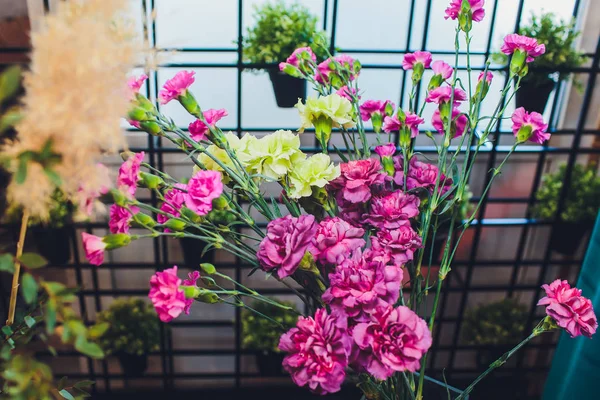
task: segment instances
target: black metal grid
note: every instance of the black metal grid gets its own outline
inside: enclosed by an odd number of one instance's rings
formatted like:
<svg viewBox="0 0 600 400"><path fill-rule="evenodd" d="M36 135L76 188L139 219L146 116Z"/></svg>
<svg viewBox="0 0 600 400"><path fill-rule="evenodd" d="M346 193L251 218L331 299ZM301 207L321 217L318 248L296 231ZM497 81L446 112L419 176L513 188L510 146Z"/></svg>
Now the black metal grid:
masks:
<svg viewBox="0 0 600 400"><path fill-rule="evenodd" d="M589 55L592 66L560 72L573 72L590 76L576 129L555 129L561 97L556 94L552 105L550 121L552 134L572 136L572 146L565 148L528 146L517 149L516 154L537 155L536 171L530 195L522 198L496 197L485 199L479 212L470 229L475 230L469 259L454 261L453 268L465 268L466 274L463 280L452 272L443 288L443 299L436 328L430 365L435 365L436 356L444 351L449 355L445 368L429 367L428 373L440 378L442 371L452 384L452 377L472 376L479 372L475 369L455 367L454 362L460 351L477 351L481 346L460 344L460 329L470 293L506 292L510 297L520 293L532 293L528 328L532 327L537 316L535 302L538 297L540 285L548 278L547 273L551 267L558 266L579 268L582 259L552 259L552 250L548 243L542 259L526 259L525 252L532 228L553 224L557 221L539 221L531 218L529 207L523 219L499 219L485 218L487 205L495 203L513 203L531 206L535 201L535 196L549 155L568 155L566 177L568 183L578 155L600 153L600 149L580 147L584 135L598 135L600 131L585 129L595 82L600 69L600 38L596 51ZM243 372L241 356L248 353L241 348L240 311L236 310L234 320L173 321L173 327L231 327L235 332L235 347L230 350L173 349L171 337L167 329L161 329L161 350L155 353L161 358L161 373L147 374L143 379L162 380L164 389L172 388L176 379L204 379L233 378L236 389L242 385L242 378L255 377L259 374ZM150 16L157 0L141 0L145 24L144 33L154 50L190 52L237 52L237 61L233 63L172 63L160 68L235 68L237 72L237 122L233 130L240 136L243 132L269 131L269 128L245 128L242 124L242 77L245 69L265 66L243 62L242 46L243 24L243 0L238 0L238 46L230 48L192 48L160 49L156 48L156 25ZM94 228L105 228L104 223L73 225L74 263L58 267L74 272L78 286L84 284L83 271L90 270L92 278L92 286L83 288L79 294L79 306L84 316L89 315L87 299L92 299L94 311L101 311L101 296L146 296L147 290L100 289L96 267L81 261L76 237L82 229L92 233ZM521 227L516 258L481 260L477 258L477 248L484 229L493 227ZM175 371L173 358L184 355L234 356L234 371L215 373L180 373ZM406 47L402 49L379 50L365 49L340 49L345 53L382 54L401 54L417 50L428 50L428 38L432 0L427 0L421 48L411 48L412 26L422 21L415 21L415 0L411 0ZM472 280L474 269L512 265L510 285L473 285ZM106 361L96 363L88 359L87 364L88 371L69 375L74 378L85 377L103 383L103 390L111 393L111 382L116 379L124 379L124 375L110 372ZM161 169L164 165L163 155L178 151L164 146L162 139L149 136L145 147L130 149L134 151L146 151L150 164ZM337 0L324 0L323 27L326 31L330 20L331 49L335 48L338 8L344 6ZM498 156L509 152L510 146L499 144L501 136L513 134L498 128L492 145L481 150L481 154L487 156L487 170L494 166ZM154 267L159 270L171 267L165 238L155 238L153 242ZM528 374L546 374L548 366L534 367L525 365L524 351L518 356L516 365L503 367L504 373L517 375ZM487 17L492 20L485 52L472 52L476 55L490 56L499 0L487 1ZM538 284L517 284L518 275L527 266L539 267ZM448 298L454 292L461 296L457 315L450 317L445 311ZM105 263L102 269L148 269L146 263ZM159 88L156 71L150 73L147 95L156 101ZM441 328L447 323L454 324L451 344L440 344ZM234 263L220 265L224 268L233 268L236 280L240 280L246 267L237 259ZM400 64L367 64L362 65L366 69L402 69ZM400 105L406 104L407 74L402 73ZM547 351L555 345L555 337L551 343L533 343L527 348ZM519 0L515 31L519 29L524 6L524 0ZM559 203L559 215L564 203L569 185L564 186ZM419 146L416 150L425 153L436 153L433 146ZM288 289L268 289L265 294L289 294ZM315 140L314 147L303 147L304 152L320 151ZM581 1L575 0L573 15L578 15ZM24 52L28 49L0 49L6 53ZM454 54L447 51L431 51L435 55ZM59 357L77 355L68 351L59 353ZM157 200L154 195L148 201L156 206ZM559 82L555 93L560 93L562 87Z"/></svg>

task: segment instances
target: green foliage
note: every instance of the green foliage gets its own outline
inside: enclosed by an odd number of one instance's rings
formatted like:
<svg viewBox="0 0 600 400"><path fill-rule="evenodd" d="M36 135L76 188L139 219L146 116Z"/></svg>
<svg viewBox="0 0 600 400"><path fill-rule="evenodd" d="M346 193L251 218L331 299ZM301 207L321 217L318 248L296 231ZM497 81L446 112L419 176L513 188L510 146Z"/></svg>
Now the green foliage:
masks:
<svg viewBox="0 0 600 400"><path fill-rule="evenodd" d="M597 215L600 204L600 179L597 175L597 168L594 164L586 167L576 163L572 172L569 189L563 211L560 217L564 222L582 222L586 221L593 222ZM536 194L537 203L533 208L533 214L536 218L545 219L551 219L555 217L562 188L565 181L566 165L562 164L556 173L551 174L547 174L543 176L541 185Z"/></svg>
<svg viewBox="0 0 600 400"><path fill-rule="evenodd" d="M479 306L474 309L467 312L463 323L462 334L463 339L467 344L474 345L500 345L513 344L519 340L523 335L528 316L527 308L513 299L505 299L500 301L484 305Z"/></svg>
<svg viewBox="0 0 600 400"><path fill-rule="evenodd" d="M326 51L321 47L316 45L314 37L317 32L317 18L310 13L308 9L298 4L286 5L281 1L267 3L260 7L255 6L255 13L256 25L248 30L243 42L244 59L254 63L276 63L284 61L298 47L310 46L316 55L318 60L323 60L328 57Z"/></svg>
<svg viewBox="0 0 600 400"><path fill-rule="evenodd" d="M297 321L297 314L272 305L265 302L256 302L250 306L258 312L268 316L273 320L279 323L279 325L247 309L242 310L242 347L249 350L265 350L278 352L278 345L280 336L283 332L281 326L285 327L286 330L294 326ZM278 301L278 303L295 308L294 303L290 302Z"/></svg>
<svg viewBox="0 0 600 400"><path fill-rule="evenodd" d="M125 353L137 355L142 355L148 352L159 350L160 326L159 320L152 306L141 299L120 299L114 302L108 309L101 312L98 316L96 326L92 329L103 330L97 340L101 348L108 354Z"/></svg>
<svg viewBox="0 0 600 400"><path fill-rule="evenodd" d="M21 68L18 66L12 66L5 69L0 76L0 104L14 96L15 96L21 85Z"/></svg>

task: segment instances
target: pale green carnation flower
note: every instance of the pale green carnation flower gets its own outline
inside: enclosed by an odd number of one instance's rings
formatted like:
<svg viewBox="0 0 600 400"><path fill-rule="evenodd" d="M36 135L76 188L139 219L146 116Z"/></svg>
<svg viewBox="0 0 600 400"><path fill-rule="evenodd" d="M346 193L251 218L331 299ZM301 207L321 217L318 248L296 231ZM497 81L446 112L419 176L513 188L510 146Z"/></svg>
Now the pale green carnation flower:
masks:
<svg viewBox="0 0 600 400"><path fill-rule="evenodd" d="M303 160L293 165L292 169L289 175L290 184L290 188L288 193L291 198L297 199L303 197L309 197L312 193L312 187L322 188L340 175L340 169L339 165L334 165L328 155L319 153Z"/></svg>
<svg viewBox="0 0 600 400"><path fill-rule="evenodd" d="M300 150L300 139L297 135L288 130L279 130L257 140L249 145L247 151L242 156L243 160L251 173L258 174L271 180L279 180L288 173L293 164L306 157Z"/></svg>
<svg viewBox="0 0 600 400"><path fill-rule="evenodd" d="M301 119L301 125L298 131L302 133L307 128L315 127L317 139L324 145L328 142L330 137L332 128L337 128L342 127L345 129L353 128L356 124L353 118L353 110L351 102L347 99L334 93L330 95L316 98L312 97L306 100L306 105L300 99L295 107L298 109Z"/></svg>

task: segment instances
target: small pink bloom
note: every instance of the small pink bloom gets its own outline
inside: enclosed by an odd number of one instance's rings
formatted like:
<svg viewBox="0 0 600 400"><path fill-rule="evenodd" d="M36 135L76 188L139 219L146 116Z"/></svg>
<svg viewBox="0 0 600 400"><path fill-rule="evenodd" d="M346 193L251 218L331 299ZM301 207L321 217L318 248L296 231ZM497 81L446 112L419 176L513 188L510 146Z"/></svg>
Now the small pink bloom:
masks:
<svg viewBox="0 0 600 400"><path fill-rule="evenodd" d="M441 75L444 80L448 79L452 76L453 72L453 68L448 64L442 60L438 60L433 62L431 66L433 71L435 75Z"/></svg>
<svg viewBox="0 0 600 400"><path fill-rule="evenodd" d="M414 372L420 368L420 360L430 347L432 343L432 337L425 321L407 307L403 306L393 307L390 305L379 308L376 313L370 314L370 321L358 323L352 331L352 336L356 344L361 350L354 362L361 366L375 378L379 380L385 380L397 372L409 371Z"/></svg>
<svg viewBox="0 0 600 400"><path fill-rule="evenodd" d="M195 80L194 76L196 72L190 71L180 71L172 78L166 81L158 96L160 104L166 104L184 94L188 89L194 82Z"/></svg>
<svg viewBox="0 0 600 400"><path fill-rule="evenodd" d="M286 59L285 63L280 63L279 66L280 72L284 69L286 64L289 64L297 68L301 67L300 66L300 62L303 60L301 54L307 53L312 61L316 63L316 56L310 47L302 47L297 49Z"/></svg>
<svg viewBox="0 0 600 400"><path fill-rule="evenodd" d="M177 277L177 266L174 266L170 269L166 269L161 272L157 272L150 278L150 289L149 296L161 321L164 322L169 322L180 315L187 308L187 313L189 313L189 307L187 307L188 298L187 300L181 287L183 282Z"/></svg>
<svg viewBox="0 0 600 400"><path fill-rule="evenodd" d="M117 184L117 188L132 197L134 197L137 189L137 182L139 178L141 164L145 155L144 151L139 153L136 153L122 164L118 171Z"/></svg>
<svg viewBox="0 0 600 400"><path fill-rule="evenodd" d="M392 111L395 107L394 103L388 100L384 101L380 100L366 100L360 107L360 113L362 121L366 121L370 120L373 115L377 113L383 117L386 113L386 107L391 104Z"/></svg>
<svg viewBox="0 0 600 400"><path fill-rule="evenodd" d="M483 0L468 0L470 7L473 21L479 22L482 21L485 15L484 5L485 1ZM451 0L450 4L445 11L445 19L449 19L456 20L461 12L463 0Z"/></svg>
<svg viewBox="0 0 600 400"><path fill-rule="evenodd" d="M133 76L128 79L128 85L132 92L137 94L144 83L148 78L147 74L142 74L138 76Z"/></svg>
<svg viewBox="0 0 600 400"><path fill-rule="evenodd" d="M376 146L374 150L376 154L378 154L381 158L388 157L392 157L396 151L396 147L395 144L391 143L387 143L387 144Z"/></svg>
<svg viewBox="0 0 600 400"><path fill-rule="evenodd" d="M382 230L378 231L376 236L372 237L372 248L377 251L381 251L391 257L397 265L403 265L414 259L414 253L417 249L422 247L422 241L416 231L409 225L402 225L395 229L389 230Z"/></svg>
<svg viewBox="0 0 600 400"><path fill-rule="evenodd" d="M502 52L508 55L513 54L517 49L527 54L527 62L532 62L536 56L537 57L545 53L545 44L538 44L536 39L514 33L512 34L508 34L504 39L504 43L501 48Z"/></svg>
<svg viewBox="0 0 600 400"><path fill-rule="evenodd" d="M452 95L452 88L449 86L441 86L434 89L429 92L427 97L426 102L430 103L441 104L450 102ZM467 94L463 90L459 88L455 88L454 92L454 96L453 100L455 105L462 101L467 100Z"/></svg>
<svg viewBox="0 0 600 400"><path fill-rule="evenodd" d="M398 115L397 114L390 117L391 116L386 116L384 119L384 123L382 129L385 133L398 132L403 127L402 123L399 119Z"/></svg>
<svg viewBox="0 0 600 400"><path fill-rule="evenodd" d="M78 208L88 216L92 216L96 200L102 195L107 194L111 187L111 181L109 169L103 163L97 163L97 169L98 179L100 184L98 188L90 188L85 182L81 184L77 192Z"/></svg>
<svg viewBox="0 0 600 400"><path fill-rule="evenodd" d="M204 139L209 130L209 127L214 128L217 122L224 117L228 115L227 111L224 109L209 109L203 112L204 117L208 126L198 119L189 124L189 131L192 139L198 142Z"/></svg>
<svg viewBox="0 0 600 400"><path fill-rule="evenodd" d="M329 274L330 286L323 294L322 298L325 303L329 304L332 310L345 315L354 322L365 322L370 319L369 315L375 312L377 307L395 304L399 297L399 291L403 275L402 269L395 265L388 265L389 257L378 258L376 254L370 251L363 253L359 249L337 265L334 272Z"/></svg>
<svg viewBox="0 0 600 400"><path fill-rule="evenodd" d="M491 85L493 78L493 73L489 71L487 71L485 80L486 80L488 86ZM484 71L481 71L478 77L478 82L481 82L483 79L484 75Z"/></svg>
<svg viewBox="0 0 600 400"><path fill-rule="evenodd" d="M104 260L104 251L107 247L106 243L104 243L102 238L100 237L83 232L82 237L83 245L86 256L89 262L93 265L98 266L102 264Z"/></svg>
<svg viewBox="0 0 600 400"><path fill-rule="evenodd" d="M466 115L456 108L453 108L452 113L451 137L455 138L463 135L466 129L468 122ZM447 125L443 122L441 118L439 109L436 109L432 116L432 124L435 129L441 134L445 134Z"/></svg>
<svg viewBox="0 0 600 400"><path fill-rule="evenodd" d="M198 271L195 271L188 273L188 278L184 280L183 279L182 286L197 286L197 280L200 279L200 272ZM191 305L193 304L194 300L193 298L185 298L185 304L184 311L187 315L188 314L190 313Z"/></svg>
<svg viewBox="0 0 600 400"><path fill-rule="evenodd" d="M354 95L355 97L357 94L357 90L353 88L348 88L347 86L343 86L335 92L337 94L342 97L346 98L347 100L352 101L352 98L350 94ZM358 100L362 97L358 96Z"/></svg>
<svg viewBox="0 0 600 400"><path fill-rule="evenodd" d="M279 218L272 221L267 225L267 233L261 242L257 253L257 257L261 265L265 271L277 270L277 274L279 278L284 278L293 274L296 270L315 236L317 228L314 216L310 215L302 215L297 218L287 215L285 217Z"/></svg>
<svg viewBox="0 0 600 400"><path fill-rule="evenodd" d="M557 279L549 285L543 285L542 287L546 292L546 297L539 300L538 305L545 305L547 315L553 318L556 322L558 326L564 329L573 337L582 335L590 337L597 331L598 324L591 301L581 295L582 291L576 288L571 288L566 280Z"/></svg>
<svg viewBox="0 0 600 400"><path fill-rule="evenodd" d="M371 158L364 160L355 160L340 164L341 171L341 175L329 184L335 190L340 190L344 200L353 203L361 203L370 199L372 190L375 185L383 185L388 180L388 176L382 172L382 168L380 162L376 159Z"/></svg>
<svg viewBox="0 0 600 400"><path fill-rule="evenodd" d="M220 196L223 191L223 185L221 179L221 174L219 171L205 170L200 170L190 179L187 185L187 193L185 193L185 203L187 207L199 215L207 215L212 209L212 201Z"/></svg>
<svg viewBox="0 0 600 400"><path fill-rule="evenodd" d="M551 134L546 132L548 128L548 124L545 123L542 115L536 112L529 113L522 107L515 110L511 118L513 123L512 130L515 137L517 137L519 130L524 126L531 126L531 134L529 141L540 144L542 144L550 138Z"/></svg>
<svg viewBox="0 0 600 400"><path fill-rule="evenodd" d="M328 59L318 64L317 69L315 73L315 80L322 84L328 84L330 80L330 75L338 73L332 69L332 59L328 57ZM332 58L336 61L343 67L349 70L350 72L349 80L351 81L358 77L359 73L355 68L355 60L351 57L347 55L342 54Z"/></svg>
<svg viewBox="0 0 600 400"><path fill-rule="evenodd" d="M430 52L424 51L416 51L413 53L408 53L404 55L403 61L402 65L404 70L414 69L414 67L417 63L421 63L425 69L430 68L432 60L432 56Z"/></svg>
<svg viewBox="0 0 600 400"><path fill-rule="evenodd" d="M110 208L110 213L109 226L110 232L114 234L119 233L129 233L130 224L133 219L133 215L139 213L139 208L134 206L129 207L134 214L130 213L127 209L116 204L112 204Z"/></svg>
<svg viewBox="0 0 600 400"><path fill-rule="evenodd" d="M329 315L325 309L318 309L313 317L299 317L296 327L291 329L280 337L279 350L288 353L283 362L284 369L289 372L295 384L299 386L308 385L311 391L320 394L332 393L339 391L345 378L351 343L351 339L347 334L342 316Z"/></svg>
<svg viewBox="0 0 600 400"><path fill-rule="evenodd" d="M311 251L315 257L323 263L335 264L353 251L360 248L366 244L363 238L365 232L362 228L358 228L351 225L342 219L337 217L327 218L321 221L318 226Z"/></svg>
<svg viewBox="0 0 600 400"><path fill-rule="evenodd" d="M410 129L411 133L411 138L416 138L419 132L419 125L423 123L424 119L420 117L419 116L419 115L411 112L407 112L405 122L406 126Z"/></svg>
<svg viewBox="0 0 600 400"><path fill-rule="evenodd" d="M407 190L411 190L415 188L422 187L433 193L439 171L436 165L419 161L414 154L409 163L409 170L407 178ZM396 173L394 176L394 181L397 185L402 186L404 180L403 161L402 156L393 157ZM451 188L453 181L444 175L440 179L440 187L442 194L447 192Z"/></svg>
<svg viewBox="0 0 600 400"><path fill-rule="evenodd" d="M388 195L379 197L374 197L371 202L371 208L368 213L363 216L364 221L380 229L395 229L405 225L410 225L409 219L416 217L419 213L419 207L420 201L418 197L414 195L405 193L399 190Z"/></svg>
<svg viewBox="0 0 600 400"><path fill-rule="evenodd" d="M168 190L164 195L164 201L160 208L165 213L169 214L169 216L161 214L157 214L157 221L163 225L170 217L180 217L180 210L185 202L185 190L187 190L187 185L178 183L175 187Z"/></svg>

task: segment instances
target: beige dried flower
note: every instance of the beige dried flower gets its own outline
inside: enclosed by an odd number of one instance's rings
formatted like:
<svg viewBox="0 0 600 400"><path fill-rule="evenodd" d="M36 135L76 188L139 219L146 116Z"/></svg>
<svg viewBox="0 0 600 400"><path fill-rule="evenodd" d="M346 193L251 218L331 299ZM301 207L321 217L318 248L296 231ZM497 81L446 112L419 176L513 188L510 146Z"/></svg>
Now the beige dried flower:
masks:
<svg viewBox="0 0 600 400"><path fill-rule="evenodd" d="M132 24L127 21L126 11L131 9L127 0L72 0L60 3L57 12L45 18L42 28L32 35L32 52L30 70L24 77L25 95L23 101L24 119L17 125L18 139L1 149L0 157L7 156L12 160L10 167L13 172L17 172L20 156L27 152L38 153L50 142L51 150L60 157L52 164L43 164L59 176L61 189L74 200L82 184L93 193L103 185L104 176L98 173L97 163L104 154L114 152L125 146L125 140L120 124L121 117L127 113L129 106L127 75L134 67L140 52L140 47L133 34ZM27 174L24 182L20 184L14 178L8 190L8 201L18 204L35 216L43 219L47 214L51 196L57 179L52 180L39 161L27 161Z"/></svg>

